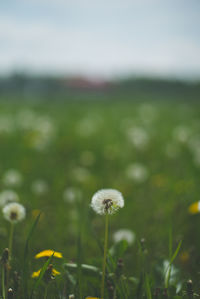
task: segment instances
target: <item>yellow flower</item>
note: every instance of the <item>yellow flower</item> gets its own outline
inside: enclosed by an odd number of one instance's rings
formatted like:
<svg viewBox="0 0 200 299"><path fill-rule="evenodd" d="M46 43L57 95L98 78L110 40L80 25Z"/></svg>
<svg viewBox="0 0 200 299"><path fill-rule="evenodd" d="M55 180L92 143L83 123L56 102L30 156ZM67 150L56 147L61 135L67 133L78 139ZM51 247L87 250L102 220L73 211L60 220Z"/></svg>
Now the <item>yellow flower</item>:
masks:
<svg viewBox="0 0 200 299"><path fill-rule="evenodd" d="M35 257L36 259L44 257L49 257L53 255L55 257L59 258L63 258L63 257L62 253L51 250L46 250L39 252Z"/></svg>
<svg viewBox="0 0 200 299"><path fill-rule="evenodd" d="M32 273L32 278L35 278L39 276L41 271L41 269L40 269L37 271Z"/></svg>
<svg viewBox="0 0 200 299"><path fill-rule="evenodd" d="M195 214L200 212L200 201L196 202L190 205L188 210L189 210L190 215L191 214Z"/></svg>
<svg viewBox="0 0 200 299"><path fill-rule="evenodd" d="M38 271L32 273L32 278L34 278L39 277L41 270L40 268ZM61 273L55 269L53 267L52 271L52 275L54 276L62 274Z"/></svg>

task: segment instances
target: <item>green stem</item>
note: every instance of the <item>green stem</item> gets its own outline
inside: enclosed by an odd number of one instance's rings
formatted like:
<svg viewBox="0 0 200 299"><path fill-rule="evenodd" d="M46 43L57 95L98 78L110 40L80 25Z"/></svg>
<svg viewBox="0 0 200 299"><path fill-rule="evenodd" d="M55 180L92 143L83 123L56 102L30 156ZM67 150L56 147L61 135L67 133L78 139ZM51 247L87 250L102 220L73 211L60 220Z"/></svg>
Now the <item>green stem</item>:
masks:
<svg viewBox="0 0 200 299"><path fill-rule="evenodd" d="M5 295L5 270L3 265L2 268L2 298L5 299L6 298Z"/></svg>
<svg viewBox="0 0 200 299"><path fill-rule="evenodd" d="M101 291L101 299L105 298L104 297L104 290L105 280L106 264L107 255L108 239L108 220L109 216L107 212L106 214L105 219L105 232L104 249L103 266L102 276Z"/></svg>
<svg viewBox="0 0 200 299"><path fill-rule="evenodd" d="M47 299L47 290L48 286L46 286L45 289L44 295L44 299Z"/></svg>
<svg viewBox="0 0 200 299"><path fill-rule="evenodd" d="M10 228L9 243L9 260L11 260L12 253L12 249L13 237L14 229L14 225L12 222Z"/></svg>

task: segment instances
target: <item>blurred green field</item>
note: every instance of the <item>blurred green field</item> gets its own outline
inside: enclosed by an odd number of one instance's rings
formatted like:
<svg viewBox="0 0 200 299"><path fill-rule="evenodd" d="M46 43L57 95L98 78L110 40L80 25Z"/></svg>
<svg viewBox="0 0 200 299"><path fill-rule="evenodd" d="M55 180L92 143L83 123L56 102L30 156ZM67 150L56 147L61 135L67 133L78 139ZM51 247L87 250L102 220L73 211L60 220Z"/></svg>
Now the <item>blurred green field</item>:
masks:
<svg viewBox="0 0 200 299"><path fill-rule="evenodd" d="M158 286L161 280L158 269L169 256L169 231L172 230L174 251L180 239L183 240L180 252L175 261L175 265L179 271L180 282L192 278L196 284L199 279L200 247L199 229L200 215L189 215L188 206L200 198L200 102L168 102L148 101L132 102L121 101L113 102L103 101L47 102L41 103L7 102L1 101L0 106L0 194L7 189L15 190L20 198L20 202L27 208L27 219L17 225L14 240L14 254L21 260L23 256L22 251L27 233L34 218L42 210L41 218L31 241L30 258L32 271L37 270L41 261L34 262L34 254L45 249L52 249L62 252L67 261L77 261L77 243L81 234L81 262L101 267L102 257L99 241L103 245L103 231L104 223L102 217L95 214L90 207L92 195L98 190L104 188L114 188L121 191L125 200L125 207L110 218L109 245L113 244L113 233L120 229L130 229L137 235L134 244L130 246L124 259L126 274L138 277L140 272L138 257L138 243L141 238L145 238L148 251L148 269L157 276ZM7 245L8 225L2 216L0 220L0 240L1 252ZM15 173L9 177L9 171L13 169L19 172L17 180Z"/></svg>

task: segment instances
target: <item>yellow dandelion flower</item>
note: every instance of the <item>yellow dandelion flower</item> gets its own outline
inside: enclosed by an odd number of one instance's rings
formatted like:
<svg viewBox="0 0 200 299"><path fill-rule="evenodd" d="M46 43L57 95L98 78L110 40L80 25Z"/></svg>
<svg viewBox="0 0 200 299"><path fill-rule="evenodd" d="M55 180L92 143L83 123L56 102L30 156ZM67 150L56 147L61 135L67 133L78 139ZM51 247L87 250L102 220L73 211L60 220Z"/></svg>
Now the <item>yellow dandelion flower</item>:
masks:
<svg viewBox="0 0 200 299"><path fill-rule="evenodd" d="M53 276L60 275L61 273L55 269L53 267L52 272Z"/></svg>
<svg viewBox="0 0 200 299"><path fill-rule="evenodd" d="M49 249L50 250L45 250L40 252L36 255L35 256L36 260L37 259L44 257L49 257L53 255L55 257L59 258L63 258L63 257L62 253L54 251Z"/></svg>
<svg viewBox="0 0 200 299"><path fill-rule="evenodd" d="M188 210L189 210L190 215L191 214L195 214L200 212L200 201L196 202L190 205Z"/></svg>
<svg viewBox="0 0 200 299"><path fill-rule="evenodd" d="M36 278L39 277L41 270L40 268L39 270L32 273L32 278ZM53 267L52 271L52 275L54 276L62 274L61 273L55 269Z"/></svg>
<svg viewBox="0 0 200 299"><path fill-rule="evenodd" d="M39 277L41 270L40 268L39 270L32 273L32 278L34 278Z"/></svg>

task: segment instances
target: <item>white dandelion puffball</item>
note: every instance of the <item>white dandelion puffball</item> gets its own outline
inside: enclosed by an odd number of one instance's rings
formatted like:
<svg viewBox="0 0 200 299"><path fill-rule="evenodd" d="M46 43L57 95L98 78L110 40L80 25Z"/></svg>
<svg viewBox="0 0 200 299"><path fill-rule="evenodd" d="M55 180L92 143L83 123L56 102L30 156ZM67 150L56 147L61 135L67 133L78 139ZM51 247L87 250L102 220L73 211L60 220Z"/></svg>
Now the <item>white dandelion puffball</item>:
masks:
<svg viewBox="0 0 200 299"><path fill-rule="evenodd" d="M23 205L22 205L18 203L9 203L2 209L3 213L5 219L13 223L16 223L23 220L24 219L26 215L26 211Z"/></svg>
<svg viewBox="0 0 200 299"><path fill-rule="evenodd" d="M31 188L33 193L37 195L41 195L47 193L48 191L48 184L46 183L47 182L41 179L37 179L39 180L36 180L32 183Z"/></svg>
<svg viewBox="0 0 200 299"><path fill-rule="evenodd" d="M4 191L0 192L0 207L2 207L11 202L17 202L19 201L19 197L17 193L12 190L2 190Z"/></svg>
<svg viewBox="0 0 200 299"><path fill-rule="evenodd" d="M12 169L7 170L4 174L3 178L3 182L6 186L10 186L15 187L19 186L23 183L22 182L23 179L21 174L18 170Z"/></svg>
<svg viewBox="0 0 200 299"><path fill-rule="evenodd" d="M91 203L91 206L96 213L101 215L106 214L111 214L115 213L118 209L124 207L124 200L122 194L118 190L112 189L102 189L98 191L93 195Z"/></svg>
<svg viewBox="0 0 200 299"><path fill-rule="evenodd" d="M134 243L135 239L135 233L132 231L128 229L121 229L117 231L113 234L113 239L115 243L117 243L123 240L128 241L126 242L130 245Z"/></svg>
<svg viewBox="0 0 200 299"><path fill-rule="evenodd" d="M79 200L81 196L81 192L78 188L68 187L70 188L66 188L64 191L63 196L63 200L66 202L70 203L75 202L78 198Z"/></svg>
<svg viewBox="0 0 200 299"><path fill-rule="evenodd" d="M148 170L143 164L138 163L134 163L129 165L126 171L126 174L128 178L133 180L138 183L142 183L143 182L147 179L149 175Z"/></svg>
<svg viewBox="0 0 200 299"><path fill-rule="evenodd" d="M142 127L133 127L128 129L127 134L130 141L135 147L135 148L140 149L144 149L148 144L150 140L150 137L147 131Z"/></svg>

